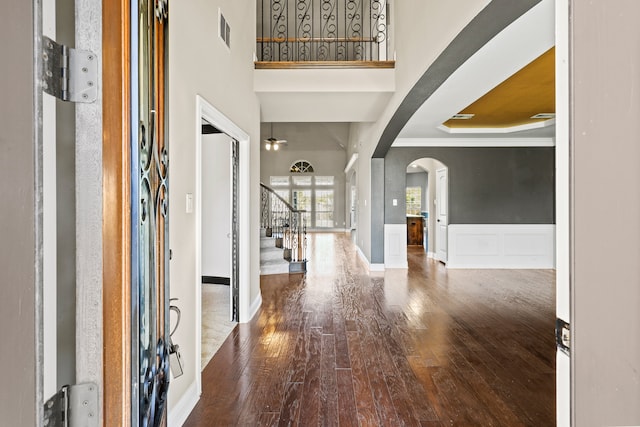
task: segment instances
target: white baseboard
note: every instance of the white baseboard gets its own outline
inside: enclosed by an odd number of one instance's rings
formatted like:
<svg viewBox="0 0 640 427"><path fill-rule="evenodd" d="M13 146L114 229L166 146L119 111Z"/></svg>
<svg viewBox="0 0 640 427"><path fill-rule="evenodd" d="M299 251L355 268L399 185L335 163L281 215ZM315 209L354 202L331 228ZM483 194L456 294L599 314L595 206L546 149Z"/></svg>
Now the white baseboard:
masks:
<svg viewBox="0 0 640 427"><path fill-rule="evenodd" d="M250 310L250 314L249 318L247 322L251 321L260 308L262 303L262 297L260 292L257 297L256 297L251 305Z"/></svg>
<svg viewBox="0 0 640 427"><path fill-rule="evenodd" d="M200 398L197 388L197 383L194 381L188 388L182 397L173 408L169 408L168 413L168 426L177 427L182 426L190 414Z"/></svg>
<svg viewBox="0 0 640 427"><path fill-rule="evenodd" d="M384 272L385 270L385 265L380 263L370 263L369 261L362 251L359 246L356 245L356 249L357 253L358 254L360 259L369 272Z"/></svg>
<svg viewBox="0 0 640 427"><path fill-rule="evenodd" d="M406 224L384 224L384 266L386 269L393 268L399 268L404 269L408 268L407 255L407 225Z"/></svg>
<svg viewBox="0 0 640 427"><path fill-rule="evenodd" d="M448 228L448 268L477 268L550 269L555 268L555 224L450 224Z"/></svg>
<svg viewBox="0 0 640 427"><path fill-rule="evenodd" d="M385 270L385 264L379 263L369 264L369 271L372 272L384 272Z"/></svg>
<svg viewBox="0 0 640 427"><path fill-rule="evenodd" d="M362 251L359 246L356 245L356 251L361 261L365 266L368 270L370 266L370 265L369 261Z"/></svg>

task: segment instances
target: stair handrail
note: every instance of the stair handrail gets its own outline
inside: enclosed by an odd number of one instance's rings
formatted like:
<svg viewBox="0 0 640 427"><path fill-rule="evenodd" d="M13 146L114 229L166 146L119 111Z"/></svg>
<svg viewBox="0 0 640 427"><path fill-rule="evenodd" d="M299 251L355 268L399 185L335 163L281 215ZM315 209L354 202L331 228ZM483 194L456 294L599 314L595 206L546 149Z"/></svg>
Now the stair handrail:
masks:
<svg viewBox="0 0 640 427"><path fill-rule="evenodd" d="M290 211L295 212L306 212L306 210L300 210L300 211L296 209L283 198L275 192L272 188L261 182L260 181L260 186L266 190L272 195L277 197L280 201L288 207Z"/></svg>
<svg viewBox="0 0 640 427"><path fill-rule="evenodd" d="M283 257L292 263L299 263L305 272L307 259L306 254L307 246L305 216L306 210L295 209L292 205L279 195L272 188L261 182L261 226L266 229L266 235L275 238L276 246L284 249ZM272 201L274 196L283 209L276 212L272 211L274 205Z"/></svg>

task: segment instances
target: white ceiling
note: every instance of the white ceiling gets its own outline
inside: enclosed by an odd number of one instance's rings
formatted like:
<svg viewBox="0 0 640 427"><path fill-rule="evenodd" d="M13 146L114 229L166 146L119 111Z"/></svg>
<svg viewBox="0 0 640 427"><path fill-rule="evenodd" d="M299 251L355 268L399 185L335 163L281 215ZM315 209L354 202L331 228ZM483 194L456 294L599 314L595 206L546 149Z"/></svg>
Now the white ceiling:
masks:
<svg viewBox="0 0 640 427"><path fill-rule="evenodd" d="M510 140L516 138L553 138L555 134L555 126L549 126L509 133L505 133L503 128L489 134L486 129L463 134L452 134L437 128L444 122L479 98L549 49L555 45L555 6L553 0L547 0L541 2L514 22L478 51L446 80L434 94L417 110L398 135L402 139L441 139L490 138L494 140L500 138Z"/></svg>

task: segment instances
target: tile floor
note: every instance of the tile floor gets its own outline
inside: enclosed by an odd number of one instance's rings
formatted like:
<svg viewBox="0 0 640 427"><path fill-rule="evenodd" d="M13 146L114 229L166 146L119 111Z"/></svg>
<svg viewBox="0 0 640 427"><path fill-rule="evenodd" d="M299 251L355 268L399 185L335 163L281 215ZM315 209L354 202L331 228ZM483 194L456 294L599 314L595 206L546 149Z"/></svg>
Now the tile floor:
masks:
<svg viewBox="0 0 640 427"><path fill-rule="evenodd" d="M238 323L230 321L230 286L213 284L202 284L202 337L201 354L202 368L203 370L216 352L236 325Z"/></svg>

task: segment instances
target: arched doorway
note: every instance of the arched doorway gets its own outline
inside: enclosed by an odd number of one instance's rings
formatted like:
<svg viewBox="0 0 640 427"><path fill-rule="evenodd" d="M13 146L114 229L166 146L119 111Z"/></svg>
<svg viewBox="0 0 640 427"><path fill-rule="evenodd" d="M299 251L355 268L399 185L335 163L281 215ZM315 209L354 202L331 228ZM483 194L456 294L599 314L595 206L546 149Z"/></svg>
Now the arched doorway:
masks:
<svg viewBox="0 0 640 427"><path fill-rule="evenodd" d="M422 226L422 245L428 257L437 259L443 263L447 263L448 235L448 168L445 164L434 158L425 157L413 161L407 166L406 185L406 200L408 235L408 244L411 243L409 236L411 232L411 226ZM416 221L412 218L422 218L422 221Z"/></svg>

